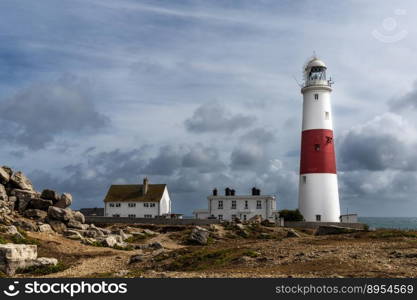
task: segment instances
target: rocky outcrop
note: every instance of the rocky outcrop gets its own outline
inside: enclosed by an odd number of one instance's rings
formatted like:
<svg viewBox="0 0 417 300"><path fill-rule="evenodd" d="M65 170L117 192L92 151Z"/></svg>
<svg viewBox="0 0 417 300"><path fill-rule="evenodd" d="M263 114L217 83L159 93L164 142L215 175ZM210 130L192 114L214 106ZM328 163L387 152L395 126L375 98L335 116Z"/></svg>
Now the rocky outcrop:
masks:
<svg viewBox="0 0 417 300"><path fill-rule="evenodd" d="M0 201L4 201L7 202L8 200L8 196L5 188L4 185L0 184Z"/></svg>
<svg viewBox="0 0 417 300"><path fill-rule="evenodd" d="M61 195L59 199L59 200L53 205L59 208L63 208L64 209L68 207L72 204L72 195L68 193L65 193Z"/></svg>
<svg viewBox="0 0 417 300"><path fill-rule="evenodd" d="M24 211L23 216L25 216L25 217L40 221L44 221L45 220L47 216L47 212L43 211L45 210L35 209L28 209Z"/></svg>
<svg viewBox="0 0 417 300"><path fill-rule="evenodd" d="M193 228L188 240L189 242L193 244L206 245L208 241L209 233L207 229L197 226L194 228Z"/></svg>
<svg viewBox="0 0 417 300"><path fill-rule="evenodd" d="M14 172L9 181L12 185L19 189L31 191L35 191L34 190L32 183L22 172L18 171L19 172Z"/></svg>
<svg viewBox="0 0 417 300"><path fill-rule="evenodd" d="M41 194L40 197L43 199L50 200L54 202L54 203L58 201L59 201L60 197L58 193L56 191L48 189L44 189Z"/></svg>
<svg viewBox="0 0 417 300"><path fill-rule="evenodd" d="M33 200L32 198L29 204L30 208L46 211L48 211L48 208L53 205L53 202L51 200L47 200L39 198L34 198Z"/></svg>
<svg viewBox="0 0 417 300"><path fill-rule="evenodd" d="M37 258L37 245L13 244L5 244L0 246L0 270L12 277L18 269L26 269L33 266L55 265L59 262L54 258Z"/></svg>

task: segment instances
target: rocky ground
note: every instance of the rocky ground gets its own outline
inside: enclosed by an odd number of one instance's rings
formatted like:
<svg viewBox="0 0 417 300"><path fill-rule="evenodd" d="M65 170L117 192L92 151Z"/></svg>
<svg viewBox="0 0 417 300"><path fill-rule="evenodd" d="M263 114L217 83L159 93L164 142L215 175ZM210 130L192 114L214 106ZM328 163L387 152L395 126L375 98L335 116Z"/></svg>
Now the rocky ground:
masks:
<svg viewBox="0 0 417 300"><path fill-rule="evenodd" d="M69 209L73 198L68 194L60 194L51 190L35 191L29 180L22 173L0 166L0 277L174 277L178 278L201 277L380 277L417 277L417 231L382 230L372 231L359 231L325 226L315 230L280 228L257 220L244 224L232 224L212 225L205 227L178 225L137 225L115 224L107 226L97 226L93 224L84 224L84 216Z"/></svg>

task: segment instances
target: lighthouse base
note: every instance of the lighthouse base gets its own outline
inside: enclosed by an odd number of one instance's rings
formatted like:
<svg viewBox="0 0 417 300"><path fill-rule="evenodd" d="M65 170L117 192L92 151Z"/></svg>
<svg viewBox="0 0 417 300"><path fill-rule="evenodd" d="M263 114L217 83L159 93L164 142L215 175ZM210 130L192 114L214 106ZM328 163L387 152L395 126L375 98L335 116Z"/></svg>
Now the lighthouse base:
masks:
<svg viewBox="0 0 417 300"><path fill-rule="evenodd" d="M340 222L340 210L338 189L337 174L327 173L309 173L300 175L299 190L299 209L306 222Z"/></svg>

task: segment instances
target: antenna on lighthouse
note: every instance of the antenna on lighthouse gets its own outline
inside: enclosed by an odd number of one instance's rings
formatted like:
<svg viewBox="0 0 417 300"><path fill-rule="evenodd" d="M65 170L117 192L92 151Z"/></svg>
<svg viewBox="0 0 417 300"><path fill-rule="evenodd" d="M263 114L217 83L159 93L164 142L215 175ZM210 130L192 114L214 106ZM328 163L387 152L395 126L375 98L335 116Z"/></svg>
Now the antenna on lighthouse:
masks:
<svg viewBox="0 0 417 300"><path fill-rule="evenodd" d="M295 75L292 75L293 79L296 81L297 85L301 88L303 87L303 84L298 81Z"/></svg>

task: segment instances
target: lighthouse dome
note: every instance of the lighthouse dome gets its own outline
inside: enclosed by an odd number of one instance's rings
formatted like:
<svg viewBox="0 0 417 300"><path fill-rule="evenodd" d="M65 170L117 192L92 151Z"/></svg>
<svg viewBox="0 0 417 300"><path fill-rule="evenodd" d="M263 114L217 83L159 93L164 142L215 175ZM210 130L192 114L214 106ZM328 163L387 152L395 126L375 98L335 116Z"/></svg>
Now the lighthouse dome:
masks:
<svg viewBox="0 0 417 300"><path fill-rule="evenodd" d="M315 57L316 58L311 59L306 65L305 70L310 69L314 67L322 67L327 68L324 62L321 60Z"/></svg>

